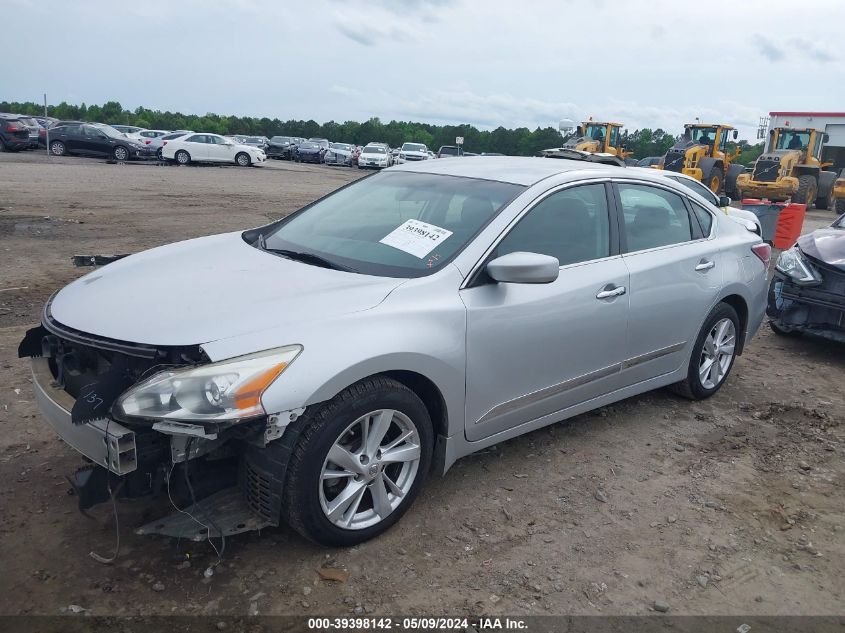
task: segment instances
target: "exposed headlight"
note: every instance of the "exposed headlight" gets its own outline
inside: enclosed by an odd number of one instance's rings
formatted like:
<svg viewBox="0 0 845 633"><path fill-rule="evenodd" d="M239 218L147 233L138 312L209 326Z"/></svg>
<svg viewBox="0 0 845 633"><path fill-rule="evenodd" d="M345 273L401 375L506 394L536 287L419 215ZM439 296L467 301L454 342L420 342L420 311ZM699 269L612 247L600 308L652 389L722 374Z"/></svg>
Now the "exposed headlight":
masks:
<svg viewBox="0 0 845 633"><path fill-rule="evenodd" d="M120 418L164 419L195 422L210 421L216 422L237 421L266 414L261 401L262 394L302 351L302 346L294 345L187 369L162 371L132 387L119 398L114 407L115 416Z"/></svg>
<svg viewBox="0 0 845 633"><path fill-rule="evenodd" d="M804 257L796 245L786 251L782 252L778 259L776 266L777 270L788 276L796 282L804 284L816 284L822 281L821 277L811 264Z"/></svg>

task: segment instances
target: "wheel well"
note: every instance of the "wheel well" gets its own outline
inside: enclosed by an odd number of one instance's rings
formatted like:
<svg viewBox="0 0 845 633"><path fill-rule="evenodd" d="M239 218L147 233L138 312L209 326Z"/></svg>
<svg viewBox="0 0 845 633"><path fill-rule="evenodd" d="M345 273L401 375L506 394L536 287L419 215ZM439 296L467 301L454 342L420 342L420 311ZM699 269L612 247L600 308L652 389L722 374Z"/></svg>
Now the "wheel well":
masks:
<svg viewBox="0 0 845 633"><path fill-rule="evenodd" d="M448 434L448 418L444 399L438 387L429 379L422 375L412 371L403 370L387 371L382 374L391 378L403 384L414 392L423 402L427 409L432 422L435 436Z"/></svg>
<svg viewBox="0 0 845 633"><path fill-rule="evenodd" d="M745 301L741 296L734 294L723 298L721 302L728 304L735 310L740 320L740 332L737 351L737 355L741 354L744 347L747 329L748 319L748 307Z"/></svg>

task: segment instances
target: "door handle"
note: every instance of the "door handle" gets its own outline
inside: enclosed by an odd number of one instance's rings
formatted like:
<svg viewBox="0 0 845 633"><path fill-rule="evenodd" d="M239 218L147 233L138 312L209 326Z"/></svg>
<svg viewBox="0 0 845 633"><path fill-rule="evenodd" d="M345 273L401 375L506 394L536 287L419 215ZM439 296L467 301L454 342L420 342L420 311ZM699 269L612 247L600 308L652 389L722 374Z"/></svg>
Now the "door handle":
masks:
<svg viewBox="0 0 845 633"><path fill-rule="evenodd" d="M607 287L596 295L596 299L606 299L615 297L623 295L626 293L626 288L623 286L616 286L612 288Z"/></svg>
<svg viewBox="0 0 845 633"><path fill-rule="evenodd" d="M715 267L715 262L708 260L703 259L695 266L695 270L701 272L709 270Z"/></svg>

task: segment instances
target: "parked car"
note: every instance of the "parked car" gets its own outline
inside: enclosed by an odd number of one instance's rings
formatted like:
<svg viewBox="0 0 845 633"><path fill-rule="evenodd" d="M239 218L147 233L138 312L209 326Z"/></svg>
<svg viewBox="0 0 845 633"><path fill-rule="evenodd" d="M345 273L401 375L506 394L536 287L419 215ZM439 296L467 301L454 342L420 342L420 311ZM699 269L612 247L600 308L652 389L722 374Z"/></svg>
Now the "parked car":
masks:
<svg viewBox="0 0 845 633"><path fill-rule="evenodd" d="M29 148L34 149L38 147L39 143L39 133L42 127L34 118L26 116L19 116L17 119L27 127L29 140Z"/></svg>
<svg viewBox="0 0 845 633"><path fill-rule="evenodd" d="M399 150L398 155L397 164L401 164L406 162L410 162L429 159L429 153L427 148L424 144L416 143L403 143L402 147Z"/></svg>
<svg viewBox="0 0 845 633"><path fill-rule="evenodd" d="M760 220L753 212L731 206L731 198L724 196L720 196L714 193L700 182L690 176L676 172L664 170L655 170L649 169L650 173L655 173L680 183L696 193L715 206L720 208L726 215L744 224L749 222L754 225L754 232L762 237L762 228Z"/></svg>
<svg viewBox="0 0 845 633"><path fill-rule="evenodd" d="M637 162L637 166L640 167L650 168L651 167L659 164L663 157L657 156L648 157L641 159Z"/></svg>
<svg viewBox="0 0 845 633"><path fill-rule="evenodd" d="M17 116L4 114L0 114L0 151L8 151L15 152L26 149L30 146L30 142L29 129Z"/></svg>
<svg viewBox="0 0 845 633"><path fill-rule="evenodd" d="M306 141L296 146L294 153L294 160L298 162L303 162L322 163L326 152L327 148L320 144L312 141Z"/></svg>
<svg viewBox="0 0 845 633"><path fill-rule="evenodd" d="M268 144L268 138L261 136L250 136L243 139L243 144L244 144L259 148L266 152Z"/></svg>
<svg viewBox="0 0 845 633"><path fill-rule="evenodd" d="M441 158L456 157L463 156L463 150L461 146L451 146L445 145L441 146L437 153L437 158Z"/></svg>
<svg viewBox="0 0 845 633"><path fill-rule="evenodd" d="M144 129L138 132L132 133L127 133L127 137L143 142L161 137L170 133L170 131L166 130Z"/></svg>
<svg viewBox="0 0 845 633"><path fill-rule="evenodd" d="M155 153L158 160L164 160L162 152L162 148L169 142L194 132L189 130L176 130L155 138L150 138L145 140L144 143L150 147Z"/></svg>
<svg viewBox="0 0 845 633"><path fill-rule="evenodd" d="M128 138L122 133L108 125L83 123L85 124L71 124L50 128L49 133L49 147L50 153L57 156L68 155L75 155L108 156L120 161L154 158L155 154L148 146Z"/></svg>
<svg viewBox="0 0 845 633"><path fill-rule="evenodd" d="M371 168L383 168L390 167L393 163L393 158L387 146L381 143L370 143L363 148L358 158L358 169Z"/></svg>
<svg viewBox="0 0 845 633"><path fill-rule="evenodd" d="M329 148L330 142L330 141L324 138L311 138L307 141L318 144L322 147L327 150Z"/></svg>
<svg viewBox="0 0 845 633"><path fill-rule="evenodd" d="M269 139L267 147L265 151L269 159L270 158L289 160L293 159L293 153L297 144L297 140L293 137L287 136L274 136Z"/></svg>
<svg viewBox="0 0 845 633"><path fill-rule="evenodd" d="M324 156L324 161L326 165L335 165L352 166L352 157L353 145L345 143L331 143Z"/></svg>
<svg viewBox="0 0 845 633"><path fill-rule="evenodd" d="M27 331L17 354L31 358L35 402L56 432L91 461L72 479L82 508L113 498L151 496L167 481L203 484L202 516L225 535L284 522L319 543L350 546L381 534L399 520L416 498L429 472L444 474L460 457L578 414L666 385L693 401L716 394L765 315L769 245L679 184L661 177L585 161L505 157L474 161L419 161L358 180L288 216L262 227L183 241L120 259L68 284L49 299L40 325ZM138 529L142 533L174 533L172 520L160 519Z"/></svg>
<svg viewBox="0 0 845 633"><path fill-rule="evenodd" d="M65 125L82 125L84 121L68 120L57 120L53 119L46 127L42 127L39 131L39 147L47 147L48 130L57 127Z"/></svg>
<svg viewBox="0 0 845 633"><path fill-rule="evenodd" d="M180 165L187 165L191 163L215 162L220 163L232 163L243 167L252 166L263 166L266 160L266 155L262 149L249 145L236 143L232 140L221 135L205 133L191 133L169 141L161 149L162 159L173 161Z"/></svg>
<svg viewBox="0 0 845 633"><path fill-rule="evenodd" d="M817 230L800 237L794 247L780 253L769 288L767 314L771 328L775 333L786 336L809 334L845 343L845 215L838 218L830 227Z"/></svg>
<svg viewBox="0 0 845 633"><path fill-rule="evenodd" d="M130 135L140 132L145 129L141 127L128 125L110 124L112 128L123 134Z"/></svg>

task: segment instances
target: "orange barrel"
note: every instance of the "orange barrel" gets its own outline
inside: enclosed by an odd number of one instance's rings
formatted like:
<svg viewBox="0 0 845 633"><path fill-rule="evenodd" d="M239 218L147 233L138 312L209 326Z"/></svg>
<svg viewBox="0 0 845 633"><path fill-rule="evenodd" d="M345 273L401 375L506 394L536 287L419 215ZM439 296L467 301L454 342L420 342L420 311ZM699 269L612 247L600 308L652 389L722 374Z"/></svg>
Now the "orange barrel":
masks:
<svg viewBox="0 0 845 633"><path fill-rule="evenodd" d="M787 249L793 246L801 234L807 206L806 204L801 204L791 203L784 206L778 218L773 244L775 248L782 249Z"/></svg>

